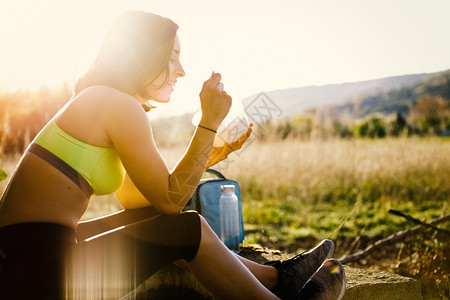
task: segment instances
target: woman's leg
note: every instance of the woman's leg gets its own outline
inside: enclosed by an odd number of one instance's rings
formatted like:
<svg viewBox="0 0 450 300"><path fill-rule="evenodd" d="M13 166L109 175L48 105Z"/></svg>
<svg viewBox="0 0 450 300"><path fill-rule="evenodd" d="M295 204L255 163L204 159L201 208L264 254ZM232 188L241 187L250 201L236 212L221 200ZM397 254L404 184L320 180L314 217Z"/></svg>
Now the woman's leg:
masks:
<svg viewBox="0 0 450 300"><path fill-rule="evenodd" d="M264 267L260 268L257 264L244 260L242 261L230 251L219 239L209 226L205 220L201 216L201 241L196 255L194 259L187 263L190 269L202 285L207 289L216 297L220 299L279 299L274 295L251 273L250 268L261 278L266 278L266 272L272 272L271 267Z"/></svg>
<svg viewBox="0 0 450 300"><path fill-rule="evenodd" d="M86 258L92 258L84 265L95 272L90 276L81 276L100 282L103 295L113 292L104 288L105 277L111 277L115 272L101 262L114 261L115 266L121 259L114 258L114 253L121 249L122 254L133 252L134 263L131 267L131 263L122 264L118 272L123 275L130 272L143 273L132 281L137 282L150 275L165 264L181 259L187 262L189 268L204 286L218 298L237 299L241 298L246 299L252 298L263 299L278 299L267 289L275 284L276 270L272 267L261 265L236 256L225 247L203 218L193 211L175 217L159 216L131 224L102 236L88 241L85 245L89 250ZM99 263L104 266L99 270L94 266ZM139 270L132 271L133 267L140 267ZM111 279L106 279L107 283ZM111 259L107 258L112 255Z"/></svg>
<svg viewBox="0 0 450 300"><path fill-rule="evenodd" d="M277 269L272 266L267 265L263 265L247 259L237 254L233 253L249 270L267 289L272 290L275 288L278 282L278 273ZM191 271L188 264L185 260L180 260L175 262L176 265L186 270L187 271Z"/></svg>
<svg viewBox="0 0 450 300"><path fill-rule="evenodd" d="M118 227L111 230L86 239L78 245L74 258L72 278L71 282L73 293L84 296L93 294L98 295L97 299L118 298L129 292L165 265L180 259L191 260L195 257L200 241L200 218L196 212L186 212L176 216L158 215L123 226Z"/></svg>
<svg viewBox="0 0 450 300"><path fill-rule="evenodd" d="M267 289L272 290L275 288L278 282L278 271L272 266L264 265L254 262L243 257L238 255L235 255L250 271Z"/></svg>
<svg viewBox="0 0 450 300"><path fill-rule="evenodd" d="M94 236L111 230L123 226L128 225L160 215L152 206L148 207L133 209L128 209L124 210L108 215L90 220L78 223L77 231L76 233L78 242L81 242Z"/></svg>
<svg viewBox="0 0 450 300"><path fill-rule="evenodd" d="M64 299L66 259L75 242L75 234L72 229L62 225L49 223L19 223L0 228L0 241L2 268L0 271L0 299L18 299L54 300Z"/></svg>

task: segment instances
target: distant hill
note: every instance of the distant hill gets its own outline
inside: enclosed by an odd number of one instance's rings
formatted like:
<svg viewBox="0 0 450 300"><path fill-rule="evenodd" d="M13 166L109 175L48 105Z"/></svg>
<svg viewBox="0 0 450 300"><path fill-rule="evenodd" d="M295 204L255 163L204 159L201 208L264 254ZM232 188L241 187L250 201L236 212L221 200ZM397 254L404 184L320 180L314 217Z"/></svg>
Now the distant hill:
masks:
<svg viewBox="0 0 450 300"><path fill-rule="evenodd" d="M357 82L319 86L312 86L270 91L265 93L281 111L280 118L285 118L303 113L308 110L315 108L324 108L332 106L337 107L341 112L346 111L353 113L354 103L359 103L358 110L358 115L362 115L373 112L378 111L387 113L398 110L402 112L407 112L408 104L416 100L418 95L423 91L442 93L449 93L448 78L450 75L450 71L427 74L419 74L390 77L372 80ZM259 95L255 94L242 100L245 107L254 104L254 99ZM390 100L396 98L395 102Z"/></svg>
<svg viewBox="0 0 450 300"><path fill-rule="evenodd" d="M449 100L450 102L450 70L440 72L427 75L420 81L412 85L389 90L363 94L353 99L352 101L342 105L337 106L339 112L343 113L346 112L359 118L369 114L378 112L387 115L398 112L402 113L405 116L409 114L410 107L414 106L419 98L427 94L441 96Z"/></svg>
<svg viewBox="0 0 450 300"><path fill-rule="evenodd" d="M303 87L264 92L277 108L276 118L286 118L304 113L315 108L324 110L331 109L342 114L346 113L358 118L374 112L379 112L385 114L400 112L406 117L410 107L424 94L440 95L450 100L450 70L427 74L421 74L398 76L359 82ZM194 129L191 121L193 114L187 114L180 116L175 116L152 121L155 137L158 143L165 146L178 143L181 136L190 137ZM261 94L256 94L243 99L244 108L258 103L254 101ZM185 138L182 142L186 144L190 141ZM264 108L259 107L261 114Z"/></svg>

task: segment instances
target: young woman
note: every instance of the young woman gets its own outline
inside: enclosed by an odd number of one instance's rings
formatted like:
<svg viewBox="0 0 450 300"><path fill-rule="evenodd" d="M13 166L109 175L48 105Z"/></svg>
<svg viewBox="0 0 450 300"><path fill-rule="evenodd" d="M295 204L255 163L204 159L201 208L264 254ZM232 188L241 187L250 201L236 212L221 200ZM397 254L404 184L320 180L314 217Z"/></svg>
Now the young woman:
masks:
<svg viewBox="0 0 450 300"><path fill-rule="evenodd" d="M31 143L21 159L2 196L0 207L0 299L102 299L117 298L131 290L167 263L176 262L193 272L200 283L217 298L230 299L335 299L342 296L345 285L343 267L335 260L329 260L334 250L333 242L326 240L310 251L285 262L274 262L270 265L260 265L235 255L224 246L201 216L194 212L181 212L194 191L205 169L224 159L232 152L240 148L251 133L251 128L236 141L219 148L212 147L216 131L231 107L231 98L224 89L220 74L213 72L210 78L204 82L200 95L202 118L185 153L173 170L169 170L155 144L146 112L148 99L167 103L178 79L186 74L180 62L180 42L176 33L178 26L169 19L148 13L133 11L121 15L108 33L98 56L86 74L77 81L72 99L56 114ZM76 239L76 232L87 224L78 223L87 207L90 196L114 193L125 208L125 215L108 217L97 223L94 235Z"/></svg>

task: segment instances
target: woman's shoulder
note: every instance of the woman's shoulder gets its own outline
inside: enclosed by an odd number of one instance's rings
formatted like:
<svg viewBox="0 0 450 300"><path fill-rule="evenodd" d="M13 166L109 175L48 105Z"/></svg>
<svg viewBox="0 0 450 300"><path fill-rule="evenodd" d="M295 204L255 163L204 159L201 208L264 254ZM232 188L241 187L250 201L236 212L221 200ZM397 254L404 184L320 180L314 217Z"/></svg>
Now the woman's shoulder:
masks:
<svg viewBox="0 0 450 300"><path fill-rule="evenodd" d="M119 99L136 100L135 98L130 95L115 88L109 86L101 85L97 85L95 86L91 86L84 89L77 95L77 98L85 97L89 97L89 98L93 97L97 99Z"/></svg>
<svg viewBox="0 0 450 300"><path fill-rule="evenodd" d="M126 93L112 87L101 85L97 86L92 86L84 89L76 96L74 100L79 100L79 102L86 102L92 104L101 106L103 111L117 111L119 112L130 111L144 112L140 104L136 98Z"/></svg>
<svg viewBox="0 0 450 300"><path fill-rule="evenodd" d="M76 130L70 130L71 127L80 127L91 126L95 124L99 127L106 129L111 127L115 127L119 124L124 127L131 125L135 122L141 124L148 122L148 119L143 108L137 99L128 94L111 87L105 86L93 86L84 89L77 94L59 114L58 119L58 125L61 126L71 132Z"/></svg>

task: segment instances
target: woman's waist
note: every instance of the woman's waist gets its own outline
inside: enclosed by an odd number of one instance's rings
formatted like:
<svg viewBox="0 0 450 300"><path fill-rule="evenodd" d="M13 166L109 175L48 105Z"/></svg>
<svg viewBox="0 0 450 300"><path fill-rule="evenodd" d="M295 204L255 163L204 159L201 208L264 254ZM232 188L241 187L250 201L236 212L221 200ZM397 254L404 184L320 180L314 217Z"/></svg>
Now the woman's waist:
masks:
<svg viewBox="0 0 450 300"><path fill-rule="evenodd" d="M34 205L30 204L25 201L10 199L12 201L16 202L14 206L3 206L0 211L0 229L11 225L23 223L44 223L57 224L76 230L79 221L86 210L87 204L79 207L63 207L66 202L59 199L60 203L55 204L47 199L43 200L41 198L38 205Z"/></svg>
<svg viewBox="0 0 450 300"><path fill-rule="evenodd" d="M56 223L68 226L75 229L79 220L86 210L88 205L89 200L73 181L66 177L61 175L57 170L39 158L31 154L26 154L23 158L14 176L6 187L0 206L0 227L15 223L30 222L45 222Z"/></svg>

